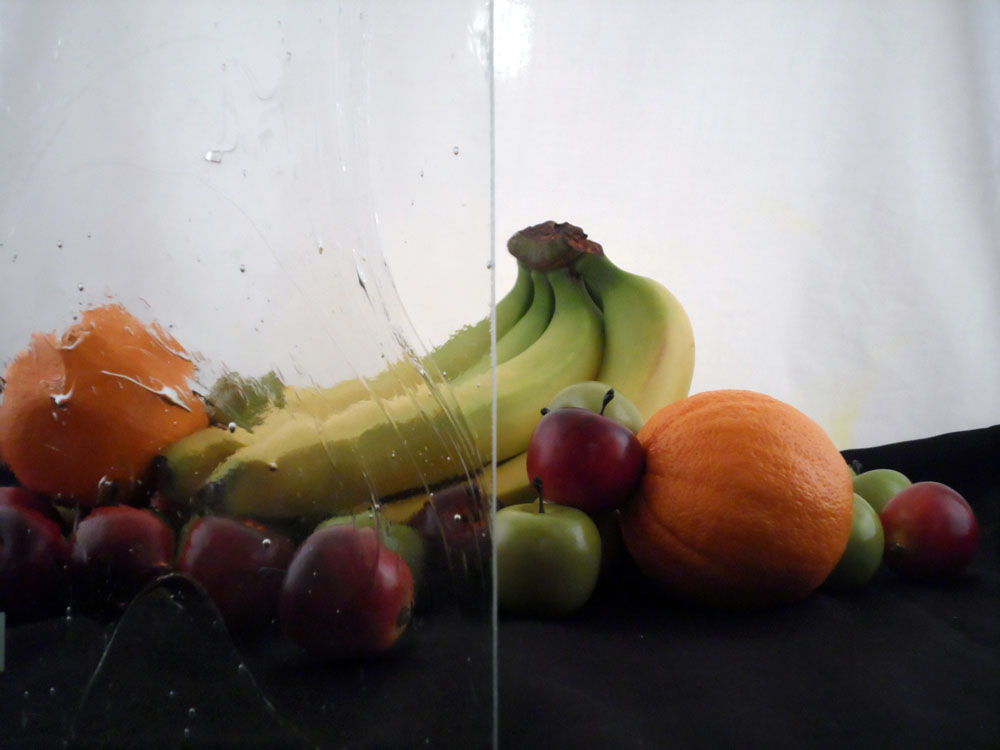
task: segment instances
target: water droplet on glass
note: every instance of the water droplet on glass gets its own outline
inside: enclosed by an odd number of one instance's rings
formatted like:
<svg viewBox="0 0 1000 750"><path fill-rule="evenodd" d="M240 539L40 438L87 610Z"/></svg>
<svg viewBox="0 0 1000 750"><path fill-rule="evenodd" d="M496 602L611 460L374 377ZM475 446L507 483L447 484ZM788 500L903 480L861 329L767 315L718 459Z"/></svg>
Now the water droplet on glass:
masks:
<svg viewBox="0 0 1000 750"><path fill-rule="evenodd" d="M174 698L176 694L176 692L173 688L168 691L168 697L170 698Z"/></svg>
<svg viewBox="0 0 1000 750"><path fill-rule="evenodd" d="M195 717L197 712L195 707L191 707L188 709L188 713L189 717L193 718Z"/></svg>
<svg viewBox="0 0 1000 750"><path fill-rule="evenodd" d="M452 150L453 155L459 155L459 148L458 146L454 146Z"/></svg>
<svg viewBox="0 0 1000 750"><path fill-rule="evenodd" d="M286 54L286 59L287 61L291 61L292 59L292 55L291 51L287 51Z"/></svg>
<svg viewBox="0 0 1000 750"><path fill-rule="evenodd" d="M269 538L264 538L262 541L262 545L265 549L270 548L272 544L272 540Z"/></svg>
<svg viewBox="0 0 1000 750"><path fill-rule="evenodd" d="M246 271L246 267L243 263L239 266L239 270L241 273L245 273Z"/></svg>
<svg viewBox="0 0 1000 750"><path fill-rule="evenodd" d="M183 730L183 736L186 738L190 738L191 734L191 732L190 728L186 727Z"/></svg>
<svg viewBox="0 0 1000 750"><path fill-rule="evenodd" d="M494 265L492 260L489 260L486 266L488 270L494 269L493 268Z"/></svg>
<svg viewBox="0 0 1000 750"><path fill-rule="evenodd" d="M84 291L84 284L80 283L77 288L78 288L78 291Z"/></svg>
<svg viewBox="0 0 1000 750"><path fill-rule="evenodd" d="M53 685L52 687L50 687L48 692L50 696L55 696L56 694L56 689Z"/></svg>
<svg viewBox="0 0 1000 750"><path fill-rule="evenodd" d="M419 175L422 179L424 176L424 170L420 170Z"/></svg>
<svg viewBox="0 0 1000 750"><path fill-rule="evenodd" d="M58 249L62 249L63 247L63 243L60 241L57 242L57 247Z"/></svg>
<svg viewBox="0 0 1000 750"><path fill-rule="evenodd" d="M324 249L321 243L318 246L318 252L321 256L324 252Z"/></svg>
<svg viewBox="0 0 1000 750"><path fill-rule="evenodd" d="M227 65L226 63L222 63L221 65L221 69L224 73L227 69Z"/></svg>
<svg viewBox="0 0 1000 750"><path fill-rule="evenodd" d="M459 513L455 513L453 517L453 521L460 522L464 521L464 517Z"/></svg>
<svg viewBox="0 0 1000 750"><path fill-rule="evenodd" d="M210 150L204 156L205 160L214 163L221 163L223 155L221 151L217 150Z"/></svg>
<svg viewBox="0 0 1000 750"><path fill-rule="evenodd" d="M30 692L26 690L25 690L23 694L23 698L26 700L29 699L30 695Z"/></svg>

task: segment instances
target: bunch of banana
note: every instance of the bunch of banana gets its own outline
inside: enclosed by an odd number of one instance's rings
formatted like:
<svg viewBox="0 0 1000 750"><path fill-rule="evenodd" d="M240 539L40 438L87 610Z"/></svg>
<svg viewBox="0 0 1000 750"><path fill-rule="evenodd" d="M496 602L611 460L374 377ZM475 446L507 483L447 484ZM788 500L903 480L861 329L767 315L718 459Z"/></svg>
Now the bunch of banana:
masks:
<svg viewBox="0 0 1000 750"><path fill-rule="evenodd" d="M495 483L488 459L494 449L493 373L488 320L463 330L429 356L426 362L443 375L449 387L440 388L397 365L376 377L377 383L353 381L314 391L285 390L286 407L267 412L252 432L239 427L198 432L169 448L161 460L169 489L234 514L264 517L320 517L364 507L380 499L387 516L403 515L423 506L441 483L482 480L504 505L534 496L526 475L525 451L543 406L564 386L587 380L601 380L627 396L646 418L661 407L687 395L693 371L694 347L690 323L681 305L659 282L618 269L577 227L549 222L517 233L507 246L519 262L518 280L497 307Z"/></svg>

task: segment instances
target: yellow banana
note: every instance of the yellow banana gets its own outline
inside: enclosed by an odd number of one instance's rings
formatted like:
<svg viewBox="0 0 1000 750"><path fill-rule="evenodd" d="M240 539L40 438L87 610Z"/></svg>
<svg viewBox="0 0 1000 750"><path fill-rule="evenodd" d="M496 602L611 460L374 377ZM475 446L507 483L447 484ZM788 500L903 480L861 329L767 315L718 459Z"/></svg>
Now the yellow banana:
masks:
<svg viewBox="0 0 1000 750"><path fill-rule="evenodd" d="M231 430L221 427L213 426L198 431L175 442L154 459L157 489L169 499L180 502L187 502L202 485L218 463L253 441L254 436L243 428L235 427Z"/></svg>
<svg viewBox="0 0 1000 750"><path fill-rule="evenodd" d="M315 418L324 419L359 401L371 398L373 394L385 398L400 394L408 387L417 386L423 379L423 375L410 361L395 362L367 382L358 376L325 388L286 386L284 393L287 405L286 409L274 409L254 432L260 434L268 433L275 425L282 424L290 411L303 412ZM440 372L443 379L453 380L485 357L489 359L491 349L490 318L484 318L477 323L460 329L446 342L429 353L424 361L425 371ZM512 287L496 305L495 321L497 340L507 335L531 307L535 285L532 272L523 264L519 263L517 276Z"/></svg>
<svg viewBox="0 0 1000 750"><path fill-rule="evenodd" d="M536 490L530 483L527 473L526 462L527 452L525 451L498 464L496 470L496 481L494 485L489 482L490 476L484 474L484 483L489 490L495 488L495 496L498 507L503 507L515 504L528 502L537 498Z"/></svg>
<svg viewBox="0 0 1000 750"><path fill-rule="evenodd" d="M398 395L422 382L424 377L411 362L404 361L393 364L368 381L355 377L326 388L283 386L280 402L275 399L249 433L243 436L246 443L256 442L294 420L315 424L359 401L377 397L383 398ZM446 381L455 378L485 359L488 367L491 353L490 320L486 318L457 332L446 342L431 352L424 360L425 369L433 374L439 372ZM502 339L510 334L531 307L536 284L532 271L519 262L517 276L512 287L497 304L495 318L498 338ZM178 481L182 483L188 480L175 472ZM184 464L177 465L178 473Z"/></svg>
<svg viewBox="0 0 1000 750"><path fill-rule="evenodd" d="M691 322L679 301L660 283L653 279L625 271L617 267L603 254L589 253L580 256L574 265L602 310L605 335L605 352L596 380L609 384L633 402L646 421L659 409L688 395L693 375L695 347Z"/></svg>
<svg viewBox="0 0 1000 750"><path fill-rule="evenodd" d="M261 440L234 453L215 468L199 499L223 507L230 513L274 517L330 515L376 499L430 486L448 479L479 472L492 447L492 370L456 383L450 392L468 430L471 448L466 449L456 434L462 424L436 391L423 382L399 397L362 400L318 424L304 419L291 420ZM501 460L525 451L540 410L564 386L596 376L604 343L600 312L574 271L562 270L548 273L556 304L548 326L532 345L497 368L497 457Z"/></svg>

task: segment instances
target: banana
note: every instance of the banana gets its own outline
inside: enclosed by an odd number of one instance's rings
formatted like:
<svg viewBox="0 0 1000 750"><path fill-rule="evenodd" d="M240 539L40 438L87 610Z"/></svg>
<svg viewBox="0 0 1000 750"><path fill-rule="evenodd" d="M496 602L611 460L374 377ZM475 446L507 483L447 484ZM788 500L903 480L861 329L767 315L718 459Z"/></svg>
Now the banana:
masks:
<svg viewBox="0 0 1000 750"><path fill-rule="evenodd" d="M537 266L555 258L560 263L572 258L571 267L580 273L589 291L602 309L605 346L602 361L596 380L610 384L636 406L644 422L661 408L688 395L693 374L695 348L691 323L682 305L662 284L650 278L627 272L614 265L604 254L600 246L587 240L580 228L550 222L523 230L512 237L508 247L519 260L529 257ZM526 452L497 465L495 486L490 486L499 505L530 501L536 495L526 471Z"/></svg>
<svg viewBox="0 0 1000 750"><path fill-rule="evenodd" d="M364 399L316 424L308 420L291 420L261 440L235 452L218 465L199 494L199 501L235 514L266 517L327 516L382 497L431 486L451 478L478 473L492 450L493 404L493 374L492 370L460 380L451 387L451 395L466 424L470 441L468 450L455 435L461 423L434 387L422 382L406 393L386 399ZM534 343L496 368L497 407L496 434L498 461L525 451L540 410L563 386L594 378L599 368L604 343L601 314L575 272L565 269L548 273L555 305L549 324Z"/></svg>
<svg viewBox="0 0 1000 750"><path fill-rule="evenodd" d="M474 325L461 330L448 341L430 353L429 358L447 381L453 380L484 355L489 355L491 346L490 319L486 318ZM513 287L496 305L495 321L497 340L503 338L529 310L532 302L535 285L532 271L525 265L518 262L518 272Z"/></svg>
<svg viewBox="0 0 1000 750"><path fill-rule="evenodd" d="M550 322L554 306L554 295L546 273L533 271L532 276L534 287L531 305L528 310L507 333L498 339L496 347L496 363L500 365L525 350L539 338ZM492 367L492 351L487 351L479 361L470 367L452 382L456 384L488 370Z"/></svg>
<svg viewBox="0 0 1000 750"><path fill-rule="evenodd" d="M253 441L253 435L243 428L235 427L231 430L213 426L202 429L175 442L163 450L154 460L157 488L166 498L180 502L187 502L200 487L218 463Z"/></svg>
<svg viewBox="0 0 1000 750"><path fill-rule="evenodd" d="M284 392L287 409L273 409L264 421L254 429L254 433L265 434L284 422L290 412L301 412L320 419L324 419L359 401L369 399L374 395L385 398L400 394L407 388L417 386L423 379L421 371L406 360L394 363L374 377L366 381L360 377L351 378L325 388L286 386ZM431 372L439 372L444 380L452 380L483 359L489 358L491 349L490 318L484 318L477 323L460 329L446 342L430 352L423 362L424 369ZM507 335L531 307L535 285L532 272L523 264L519 263L517 276L511 289L497 302L495 315L496 335L498 340Z"/></svg>
<svg viewBox="0 0 1000 750"><path fill-rule="evenodd" d="M495 489L495 495L497 507L504 507L537 499L536 490L531 484L527 475L526 460L527 452L525 451L498 464L496 468L496 483L485 482L487 489ZM490 475L486 475L483 479L488 479Z"/></svg>
<svg viewBox="0 0 1000 750"><path fill-rule="evenodd" d="M659 409L688 395L693 375L695 348L692 326L686 312L674 295L656 280L622 270L601 253L588 253L580 256L573 265L602 310L605 336L604 356L596 380L608 383L631 400L645 421Z"/></svg>

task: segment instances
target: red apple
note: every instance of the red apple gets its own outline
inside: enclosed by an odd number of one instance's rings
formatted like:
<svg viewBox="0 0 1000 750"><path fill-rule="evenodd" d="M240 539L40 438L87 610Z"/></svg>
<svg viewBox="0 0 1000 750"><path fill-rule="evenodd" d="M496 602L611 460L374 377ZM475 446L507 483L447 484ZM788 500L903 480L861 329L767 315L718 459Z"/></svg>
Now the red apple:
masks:
<svg viewBox="0 0 1000 750"><path fill-rule="evenodd" d="M123 605L146 583L157 575L170 570L175 548L173 531L159 516L148 510L122 505L97 507L80 521L72 537L72 559L79 581L85 588L84 593L114 605Z"/></svg>
<svg viewBox="0 0 1000 750"><path fill-rule="evenodd" d="M65 606L67 591L67 570L70 558L70 547L57 524L37 511L27 507L11 504L0 506L0 612L6 612L9 624L14 625L52 615Z"/></svg>
<svg viewBox="0 0 1000 750"><path fill-rule="evenodd" d="M219 516L205 516L192 522L184 534L176 567L199 582L214 602L229 627L236 630L256 628L269 624L276 615L278 597L283 577L295 551L295 546L289 537L251 520L240 520Z"/></svg>
<svg viewBox="0 0 1000 750"><path fill-rule="evenodd" d="M462 481L434 491L432 495L433 500L426 503L407 524L417 530L434 547L443 547L449 550L462 552L474 549L487 533L489 520L486 514L482 497L477 485L472 482Z"/></svg>
<svg viewBox="0 0 1000 750"><path fill-rule="evenodd" d="M541 478L547 500L575 507L590 513L615 509L635 492L645 466L644 450L633 432L618 422L588 409L573 407L564 407L547 412L538 423L532 435L527 452L527 470L529 478Z"/></svg>
<svg viewBox="0 0 1000 750"><path fill-rule="evenodd" d="M192 505L172 498L158 490L154 490L150 496L149 501L149 507L176 529L181 527L190 520L192 513Z"/></svg>
<svg viewBox="0 0 1000 750"><path fill-rule="evenodd" d="M373 654L386 651L397 641L408 625L414 601L414 584L411 572L400 556L380 543L375 528L346 525L329 525L314 531L300 546L291 562L282 585L279 601L279 618L286 634L306 649L323 656L339 658Z"/></svg>
<svg viewBox="0 0 1000 750"><path fill-rule="evenodd" d="M1 486L0 491L0 506L16 506L35 510L54 522L62 529L64 522L63 517L56 508L51 499L46 495L17 486Z"/></svg>
<svg viewBox="0 0 1000 750"><path fill-rule="evenodd" d="M880 515L885 541L884 561L889 568L906 576L923 579L941 579L952 578L964 570L974 557L979 545L979 527L971 507L959 493L943 484L928 481L915 483L901 490L888 502Z"/></svg>

